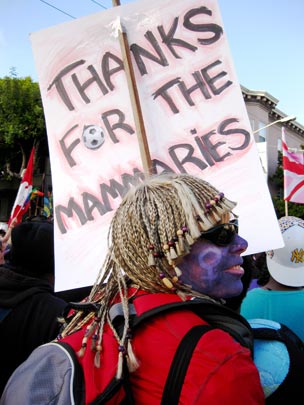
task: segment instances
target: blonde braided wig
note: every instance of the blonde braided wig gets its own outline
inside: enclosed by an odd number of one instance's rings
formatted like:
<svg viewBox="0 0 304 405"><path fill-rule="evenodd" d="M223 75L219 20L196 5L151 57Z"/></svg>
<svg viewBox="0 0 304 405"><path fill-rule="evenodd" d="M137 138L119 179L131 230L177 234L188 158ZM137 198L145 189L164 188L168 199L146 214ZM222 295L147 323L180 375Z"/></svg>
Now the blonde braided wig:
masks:
<svg viewBox="0 0 304 405"><path fill-rule="evenodd" d="M109 231L108 238L109 248L107 257L91 292L89 300L102 303L97 319L89 325L98 332L96 360L95 365L99 365L98 357L101 351L103 327L106 320L111 325L108 313L113 299L118 294L122 303L125 322L124 332L121 338L116 335L120 347L126 347L130 371L136 369L137 365L128 337L129 318L128 297L128 284L152 293L159 292L179 294L182 298L186 295L199 296L203 295L192 290L190 286L182 284L178 279L179 273L178 262L184 255L188 253L191 246L199 237L202 231L206 231L217 224L232 211L236 204L228 199L208 182L187 174L177 174L172 173L152 176L129 191L114 214ZM68 334L79 327L79 323L82 318L80 314L76 314L73 321L69 324L63 334ZM120 378L122 365L121 352L117 374ZM93 331L88 331L87 335L92 335Z"/></svg>

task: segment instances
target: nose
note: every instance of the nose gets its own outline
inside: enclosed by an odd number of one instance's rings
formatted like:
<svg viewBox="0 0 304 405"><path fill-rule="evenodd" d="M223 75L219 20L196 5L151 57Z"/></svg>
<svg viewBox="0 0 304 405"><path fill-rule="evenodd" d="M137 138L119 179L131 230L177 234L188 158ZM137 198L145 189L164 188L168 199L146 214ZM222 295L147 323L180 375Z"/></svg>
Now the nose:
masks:
<svg viewBox="0 0 304 405"><path fill-rule="evenodd" d="M232 252L240 254L246 251L248 247L248 242L243 238L240 235L236 234L231 244L231 251L234 251Z"/></svg>

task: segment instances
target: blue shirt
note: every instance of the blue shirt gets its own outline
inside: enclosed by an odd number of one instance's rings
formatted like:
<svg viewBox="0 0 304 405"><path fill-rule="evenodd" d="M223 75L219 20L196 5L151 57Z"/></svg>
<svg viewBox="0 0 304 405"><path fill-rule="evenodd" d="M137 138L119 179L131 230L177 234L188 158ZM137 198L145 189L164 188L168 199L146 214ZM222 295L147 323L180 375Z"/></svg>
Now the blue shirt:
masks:
<svg viewBox="0 0 304 405"><path fill-rule="evenodd" d="M247 292L241 306L241 313L247 320L257 318L269 319L286 325L299 336L302 341L304 341L304 290L282 291L266 290L259 288L255 288Z"/></svg>

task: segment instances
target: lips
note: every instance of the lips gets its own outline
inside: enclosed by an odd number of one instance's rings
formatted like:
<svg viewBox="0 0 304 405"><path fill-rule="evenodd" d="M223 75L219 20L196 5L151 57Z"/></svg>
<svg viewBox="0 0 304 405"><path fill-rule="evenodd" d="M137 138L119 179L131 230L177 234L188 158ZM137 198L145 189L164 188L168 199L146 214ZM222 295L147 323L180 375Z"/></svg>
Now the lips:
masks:
<svg viewBox="0 0 304 405"><path fill-rule="evenodd" d="M237 266L233 266L225 270L225 272L231 274L236 275L241 277L242 276L243 276L245 271L244 270L240 265L235 265Z"/></svg>

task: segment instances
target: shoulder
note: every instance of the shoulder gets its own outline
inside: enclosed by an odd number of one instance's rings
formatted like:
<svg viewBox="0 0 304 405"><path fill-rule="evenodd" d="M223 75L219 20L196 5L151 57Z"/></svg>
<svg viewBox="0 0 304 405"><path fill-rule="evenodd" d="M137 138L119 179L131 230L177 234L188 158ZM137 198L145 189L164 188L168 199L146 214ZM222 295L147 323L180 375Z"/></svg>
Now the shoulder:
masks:
<svg viewBox="0 0 304 405"><path fill-rule="evenodd" d="M258 286L258 287L252 289L247 292L246 298L249 297L262 296L267 294L272 291L265 290L264 288Z"/></svg>

